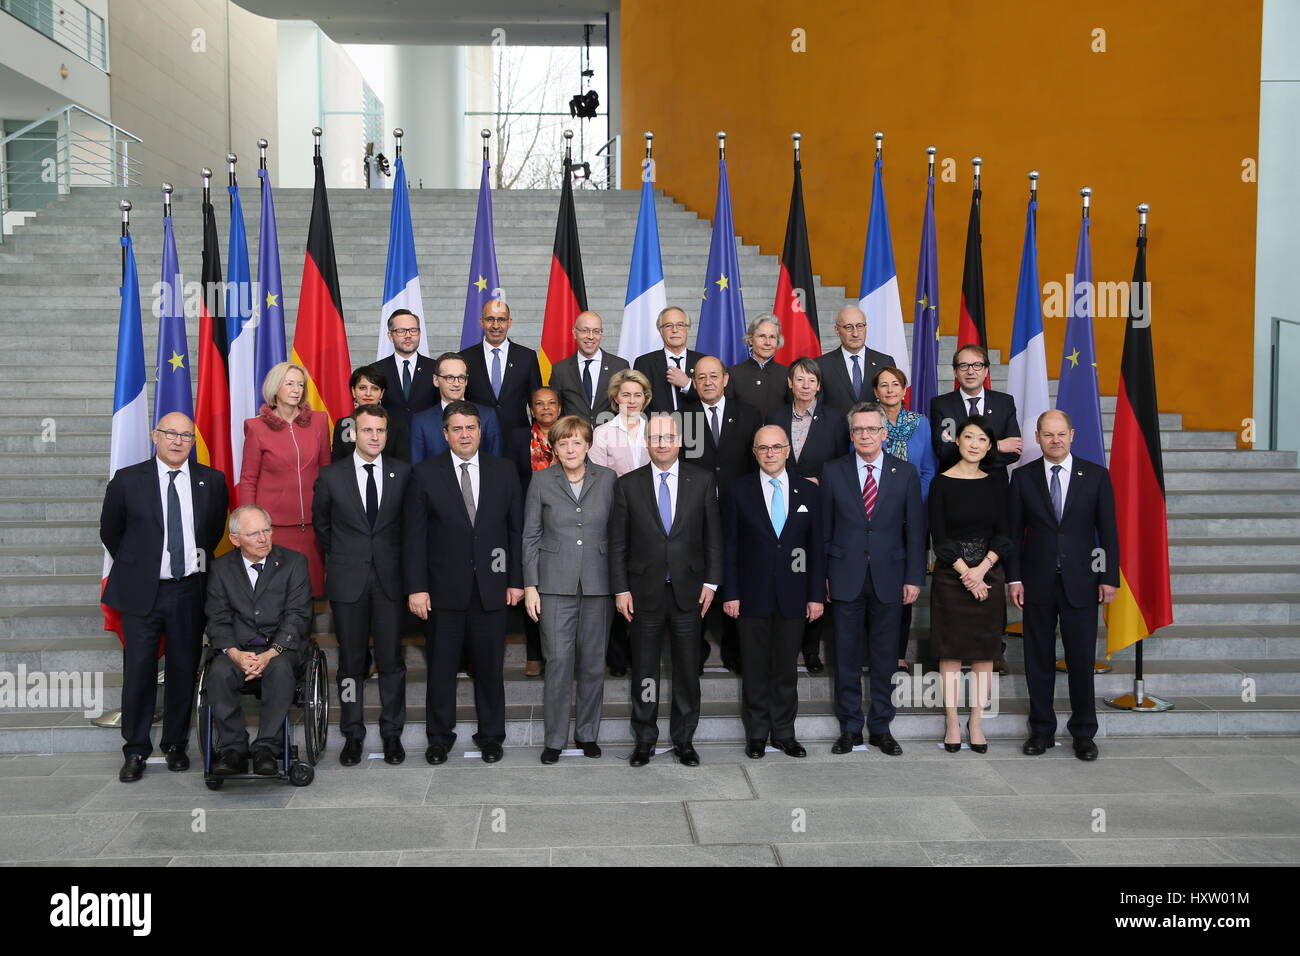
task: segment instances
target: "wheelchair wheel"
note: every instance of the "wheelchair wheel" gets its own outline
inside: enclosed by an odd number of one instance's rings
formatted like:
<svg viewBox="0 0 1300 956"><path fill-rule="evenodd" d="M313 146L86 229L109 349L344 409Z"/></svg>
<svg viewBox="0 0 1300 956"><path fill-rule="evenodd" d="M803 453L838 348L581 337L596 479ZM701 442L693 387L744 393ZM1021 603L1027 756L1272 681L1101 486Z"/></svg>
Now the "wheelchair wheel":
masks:
<svg viewBox="0 0 1300 956"><path fill-rule="evenodd" d="M296 787L303 787L311 784L314 778L314 768L309 764L301 762L296 762L289 767L289 782Z"/></svg>
<svg viewBox="0 0 1300 956"><path fill-rule="evenodd" d="M205 784L208 789L213 791L217 791L221 789L224 783L223 779L218 778L216 779L206 779Z"/></svg>
<svg viewBox="0 0 1300 956"><path fill-rule="evenodd" d="M316 765L325 751L328 732L329 708L328 671L324 654L314 645L307 664L307 671L304 677L304 727L308 765Z"/></svg>

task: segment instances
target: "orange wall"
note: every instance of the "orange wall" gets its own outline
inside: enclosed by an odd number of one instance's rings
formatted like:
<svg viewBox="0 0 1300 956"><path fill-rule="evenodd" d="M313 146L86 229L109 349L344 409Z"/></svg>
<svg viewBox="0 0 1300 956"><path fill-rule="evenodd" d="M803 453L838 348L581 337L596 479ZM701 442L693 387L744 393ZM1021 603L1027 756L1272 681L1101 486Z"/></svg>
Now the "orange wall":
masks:
<svg viewBox="0 0 1300 956"><path fill-rule="evenodd" d="M1038 234L1040 282L1063 282L1074 263L1081 185L1094 188L1092 236L1096 281L1127 281L1133 268L1137 201L1150 202L1149 276L1161 408L1184 413L1187 428L1235 429L1251 414L1256 186L1242 181L1242 159L1257 156L1261 0L1094 0L1086 4L1061 0L906 0L623 0L621 36L624 182L639 184L642 131L654 130L657 185L702 215L712 216L716 186L716 130L725 129L734 218L742 238L780 255L790 188L790 131L802 131L805 191L815 272L857 295L869 202L874 130L884 130L886 193L906 318L915 281L926 169L925 146L956 159L957 182L936 182L942 332L956 333L972 155L983 156L983 249L991 345L1009 348L1030 168L1040 169ZM1101 391L1115 394L1124 323L1119 317L1095 321ZM1049 376L1057 376L1065 318L1046 319ZM791 51L793 29L806 30L806 53ZM1094 28L1106 30L1106 52L1092 52ZM834 319L823 305L823 329Z"/></svg>

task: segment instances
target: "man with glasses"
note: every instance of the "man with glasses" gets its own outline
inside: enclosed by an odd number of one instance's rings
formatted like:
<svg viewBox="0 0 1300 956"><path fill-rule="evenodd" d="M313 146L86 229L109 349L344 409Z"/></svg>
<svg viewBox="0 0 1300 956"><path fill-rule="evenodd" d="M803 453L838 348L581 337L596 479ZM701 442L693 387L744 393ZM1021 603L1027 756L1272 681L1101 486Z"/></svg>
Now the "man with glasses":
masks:
<svg viewBox="0 0 1300 956"><path fill-rule="evenodd" d="M543 385L537 353L533 350L507 339L512 322L509 306L504 300L494 299L485 303L479 320L484 334L481 342L462 350L459 354L466 364L470 380L464 394L465 399L495 411L503 434L508 435L516 428L529 426L527 411L532 393ZM500 450L490 452L500 456Z"/></svg>
<svg viewBox="0 0 1300 956"><path fill-rule="evenodd" d="M612 417L612 408L607 394L610 380L614 373L629 367L625 359L603 351L601 344L603 336L602 318L595 311L585 311L576 316L573 334L577 347L577 352L555 364L551 370L550 387L559 395L565 415L578 415L594 426Z"/></svg>
<svg viewBox="0 0 1300 956"><path fill-rule="evenodd" d="M975 415L981 415L997 437L997 446L980 462L983 470L1006 481L1008 468L1018 460L1023 449L1014 398L1009 394L984 388L989 362L987 350L978 344L970 344L959 349L952 360L959 387L951 392L935 396L930 405L931 439L940 472L946 470L958 461L959 453L955 440L963 423Z"/></svg>
<svg viewBox="0 0 1300 956"><path fill-rule="evenodd" d="M701 353L687 348L691 322L685 310L676 306L669 306L660 311L656 324L665 347L644 354L634 359L633 368L646 376L651 385L652 395L646 414L660 412L673 413L697 397L692 380L696 362L702 357Z"/></svg>
<svg viewBox="0 0 1300 956"><path fill-rule="evenodd" d="M836 646L836 713L842 731L831 752L844 755L863 743L863 723L869 733L868 743L889 755L901 755L902 748L889 731L896 710L891 695L903 606L915 603L924 580L927 539L919 475L914 465L885 453L882 446L887 428L884 412L877 403L865 402L854 405L847 418L854 452L825 464L820 485L826 547L828 589L833 605ZM864 624L868 633L870 706L864 722L861 673Z"/></svg>
<svg viewBox="0 0 1300 956"><path fill-rule="evenodd" d="M169 771L184 771L190 766L186 753L201 640L205 625L204 598L206 571L225 524L229 497L225 477L220 471L189 460L195 439L193 420L176 411L162 417L152 434L157 449L154 458L120 469L108 484L101 512L100 537L113 562L103 593L102 602L120 614L123 648L122 731L125 761L118 777L123 783L139 781L152 748L150 730L156 703L159 648L164 632L166 693L161 743Z"/></svg>
<svg viewBox="0 0 1300 956"><path fill-rule="evenodd" d="M384 374L387 384L381 403L393 417L400 420L393 432L404 434L413 416L431 407L437 396L433 375L434 361L418 351L421 344L421 327L419 318L408 309L396 309L387 320L388 337L392 344L394 353L374 362L374 366Z"/></svg>
<svg viewBox="0 0 1300 956"><path fill-rule="evenodd" d="M822 392L819 403L835 409L846 410L861 402L874 400L873 379L880 369L897 365L893 357L866 346L867 326L865 315L857 306L845 306L837 315L834 327L842 345L819 356L816 360L822 370Z"/></svg>
<svg viewBox="0 0 1300 956"><path fill-rule="evenodd" d="M433 379L438 390L438 400L429 408L419 413L412 419L410 431L411 461L413 465L447 451L449 446L445 437L443 417L445 408L453 402L464 401L469 380L466 362L462 355L454 352L447 352L438 357L434 365ZM473 403L479 409L483 450L495 456L502 456L504 444L501 427L496 414L489 406Z"/></svg>

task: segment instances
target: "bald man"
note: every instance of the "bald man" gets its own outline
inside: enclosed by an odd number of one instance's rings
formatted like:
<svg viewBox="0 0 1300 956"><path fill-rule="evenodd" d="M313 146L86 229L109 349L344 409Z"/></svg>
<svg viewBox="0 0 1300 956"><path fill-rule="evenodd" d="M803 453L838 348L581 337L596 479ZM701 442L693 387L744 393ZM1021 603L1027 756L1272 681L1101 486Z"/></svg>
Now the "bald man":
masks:
<svg viewBox="0 0 1300 956"><path fill-rule="evenodd" d="M607 393L610 379L616 372L630 367L628 361L602 349L603 325L601 317L595 311L584 311L577 316L572 332L577 346L577 352L553 365L549 385L559 394L564 415L578 415L594 426L613 416Z"/></svg>
<svg viewBox="0 0 1300 956"><path fill-rule="evenodd" d="M194 422L179 412L163 416L152 433L157 453L146 461L119 469L108 484L101 512L100 537L113 562L101 600L121 614L123 650L122 731L125 761L118 778L125 783L139 781L152 748L150 730L156 703L158 648L165 632L166 690L161 744L169 771L184 771L190 766L186 753L201 640L205 625L204 604L207 569L224 529L229 498L224 474L218 470L189 461L195 441Z"/></svg>
<svg viewBox="0 0 1300 956"><path fill-rule="evenodd" d="M835 330L842 344L816 359L822 370L822 390L818 403L845 412L861 401L875 402L875 395L872 383L876 373L886 367L897 366L894 357L867 347L867 323L864 313L856 306L846 306L836 315Z"/></svg>
<svg viewBox="0 0 1300 956"><path fill-rule="evenodd" d="M461 350L460 355L466 364L469 378L465 394L466 400L485 406L495 411L503 436L509 436L514 428L528 425L528 406L532 393L543 385L537 352L508 338L513 318L505 300L493 299L485 303L480 316L483 338L481 342Z"/></svg>

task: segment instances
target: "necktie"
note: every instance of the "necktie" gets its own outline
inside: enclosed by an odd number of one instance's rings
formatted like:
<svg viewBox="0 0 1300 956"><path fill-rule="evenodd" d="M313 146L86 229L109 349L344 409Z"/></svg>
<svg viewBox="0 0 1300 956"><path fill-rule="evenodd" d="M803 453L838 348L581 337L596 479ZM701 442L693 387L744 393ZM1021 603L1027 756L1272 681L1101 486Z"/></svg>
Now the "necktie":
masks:
<svg viewBox="0 0 1300 956"><path fill-rule="evenodd" d="M250 566L257 575L257 581L260 581L260 574L264 567L264 563L260 562L250 564Z"/></svg>
<svg viewBox="0 0 1300 956"><path fill-rule="evenodd" d="M493 358L490 372L491 386L495 396L499 398L502 381L502 374L499 348L492 348Z"/></svg>
<svg viewBox="0 0 1300 956"><path fill-rule="evenodd" d="M1062 517L1063 509L1063 497L1059 474L1062 469L1062 465L1053 465L1051 468L1052 474L1050 485L1050 494L1056 518L1059 524Z"/></svg>
<svg viewBox="0 0 1300 956"><path fill-rule="evenodd" d="M410 367L410 360L403 360L402 386L403 394L406 399L410 398L412 383L412 377Z"/></svg>
<svg viewBox="0 0 1300 956"><path fill-rule="evenodd" d="M363 465L367 472L365 508L368 522L373 531L376 522L379 506L378 492L374 474L374 463L368 463Z"/></svg>
<svg viewBox="0 0 1300 956"><path fill-rule="evenodd" d="M589 402L589 406L594 410L595 404L593 381L591 374L591 365L594 359L585 359L582 380L584 392Z"/></svg>
<svg viewBox="0 0 1300 956"><path fill-rule="evenodd" d="M711 421L711 427L715 448L720 445L720 424L717 406L715 405L710 407Z"/></svg>
<svg viewBox="0 0 1300 956"><path fill-rule="evenodd" d="M863 500L864 508L869 521L872 517L877 495L877 487L876 482L873 476L874 466L867 463L867 477L863 487Z"/></svg>
<svg viewBox="0 0 1300 956"><path fill-rule="evenodd" d="M671 386L670 390L672 397L673 409L678 410L678 401L679 391L676 386ZM671 359L677 368L680 370L682 369L682 357L671 357Z"/></svg>
<svg viewBox="0 0 1300 956"><path fill-rule="evenodd" d="M771 507L771 519L774 530L779 538L785 522L786 515L781 486L778 478L771 478L770 482L773 488Z"/></svg>
<svg viewBox="0 0 1300 956"><path fill-rule="evenodd" d="M858 401L861 395L863 380L862 369L860 363L860 356L854 355L850 357L853 364L852 379L852 385L854 401Z"/></svg>
<svg viewBox="0 0 1300 956"><path fill-rule="evenodd" d="M971 397L967 399L969 407L969 413L970 417L974 417L979 414L978 405L979 400L978 397Z"/></svg>
<svg viewBox="0 0 1300 956"><path fill-rule="evenodd" d="M177 477L181 474L181 470L171 470L169 474L169 483L167 495L167 513L166 517L167 527L168 551L170 558L170 569L172 578L179 580L185 576L186 560L180 499L175 486Z"/></svg>
<svg viewBox="0 0 1300 956"><path fill-rule="evenodd" d="M468 515L471 524L475 523L476 511L472 485L469 472L470 466L468 462L464 462L460 465L462 472L460 484L462 495L464 500Z"/></svg>
<svg viewBox="0 0 1300 956"><path fill-rule="evenodd" d="M658 507L661 520L666 533L671 530L673 518L671 496L667 483L669 476L668 472L660 473L661 483L658 493Z"/></svg>

